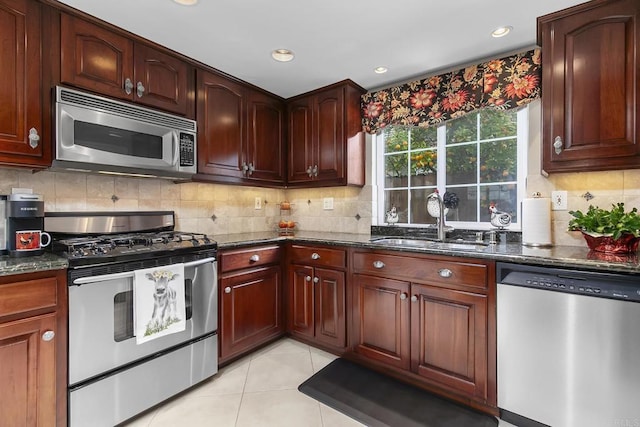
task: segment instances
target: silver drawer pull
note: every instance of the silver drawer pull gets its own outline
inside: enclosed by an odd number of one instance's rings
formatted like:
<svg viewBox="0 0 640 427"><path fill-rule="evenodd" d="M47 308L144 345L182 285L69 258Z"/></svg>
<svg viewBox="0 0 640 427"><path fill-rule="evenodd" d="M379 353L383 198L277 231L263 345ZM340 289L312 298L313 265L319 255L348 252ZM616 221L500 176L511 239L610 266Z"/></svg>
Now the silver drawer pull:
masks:
<svg viewBox="0 0 640 427"><path fill-rule="evenodd" d="M416 302L418 301L418 297L416 295L412 295L410 300L412 301L410 302Z"/></svg>
<svg viewBox="0 0 640 427"><path fill-rule="evenodd" d="M319 283L319 279L318 277L314 277L313 279L313 283L315 284Z"/></svg>
<svg viewBox="0 0 640 427"><path fill-rule="evenodd" d="M231 287L226 287L224 290L224 292L228 294L231 293L231 289L232 291Z"/></svg>
<svg viewBox="0 0 640 427"><path fill-rule="evenodd" d="M405 294L404 292L400 294L400 299L402 300L406 300L408 296L406 292Z"/></svg>
<svg viewBox="0 0 640 427"><path fill-rule="evenodd" d="M373 262L373 264L374 268L379 269L381 269L385 267L385 266L384 262L380 261L381 260L377 260Z"/></svg>
<svg viewBox="0 0 640 427"><path fill-rule="evenodd" d="M314 253L311 254L311 259L316 260L320 259L320 255L319 254L314 252Z"/></svg>
<svg viewBox="0 0 640 427"><path fill-rule="evenodd" d="M55 332L50 330L46 330L42 335L42 340L47 342L53 340L53 339L55 336Z"/></svg>
<svg viewBox="0 0 640 427"><path fill-rule="evenodd" d="M450 270L445 268L446 269L440 269L438 272L439 275L444 278L450 278L453 274L454 273Z"/></svg>
<svg viewBox="0 0 640 427"><path fill-rule="evenodd" d="M305 279L305 281L309 282L310 280L311 282L311 277L310 276L306 276Z"/></svg>
<svg viewBox="0 0 640 427"><path fill-rule="evenodd" d="M258 262L260 260L260 256L257 254L255 254L251 256L249 260L251 261L249 262Z"/></svg>

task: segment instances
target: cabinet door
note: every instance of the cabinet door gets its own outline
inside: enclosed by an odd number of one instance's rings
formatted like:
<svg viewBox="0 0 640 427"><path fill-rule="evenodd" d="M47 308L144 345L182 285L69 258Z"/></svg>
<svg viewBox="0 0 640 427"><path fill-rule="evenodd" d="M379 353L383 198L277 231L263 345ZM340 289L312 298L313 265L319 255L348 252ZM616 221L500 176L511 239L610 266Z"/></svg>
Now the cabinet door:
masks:
<svg viewBox="0 0 640 427"><path fill-rule="evenodd" d="M637 142L637 126L640 121L640 110L637 106L640 98L640 88L636 52L640 45L640 32L636 29L640 6L636 0L623 0L597 6L585 5L581 11L541 24L543 77L543 168L547 171L578 171L612 169L640 166L640 146ZM560 145L558 153L554 145L557 139Z"/></svg>
<svg viewBox="0 0 640 427"><path fill-rule="evenodd" d="M197 86L198 90L197 103L198 143L198 173L240 179L244 177L242 165L242 153L245 124L244 120L246 104L244 89L241 85L221 76L198 69Z"/></svg>
<svg viewBox="0 0 640 427"><path fill-rule="evenodd" d="M221 351L221 358L228 358L250 349L283 332L281 304L281 282L279 265L236 274L224 276L220 280L222 290L220 307L221 319L220 331Z"/></svg>
<svg viewBox="0 0 640 427"><path fill-rule="evenodd" d="M469 396L483 400L487 398L487 296L463 292L412 284L411 289L412 298L411 309L411 349L412 371L425 378L464 393Z"/></svg>
<svg viewBox="0 0 640 427"><path fill-rule="evenodd" d="M7 323L0 325L0 402L0 413L2 417L0 424L10 426L54 426L56 422L56 386L55 339L48 341L43 340L42 335L47 331L56 331L56 320L55 313Z"/></svg>
<svg viewBox="0 0 640 427"><path fill-rule="evenodd" d="M187 115L189 98L188 90L189 84L189 74L191 67L186 63L175 57L141 44L136 44L134 55L135 60L134 64L135 84L134 90L135 94L134 101L147 105L183 115ZM144 88L141 92L137 91L139 83Z"/></svg>
<svg viewBox="0 0 640 427"><path fill-rule="evenodd" d="M126 78L133 84L135 80L133 65L134 46L131 40L98 26L77 18L62 13L61 20L61 78L63 82L105 95L129 100L133 99L135 88L128 91L125 87Z"/></svg>
<svg viewBox="0 0 640 427"><path fill-rule="evenodd" d="M345 280L345 276L344 272L319 268L315 268L313 281L315 289L314 294L316 315L315 316L315 339L320 342L337 347L346 348Z"/></svg>
<svg viewBox="0 0 640 427"><path fill-rule="evenodd" d="M312 115L311 98L302 98L291 102L288 106L289 130L288 135L289 144L288 151L288 176L287 181L289 184L293 183L308 182L313 178L310 175L315 160L313 155L312 134Z"/></svg>
<svg viewBox="0 0 640 427"><path fill-rule="evenodd" d="M34 148L29 143L29 133L32 128L39 136L43 135L41 105L42 101L41 90L41 72L40 41L41 37L40 4L29 0L3 0L0 4L0 39L2 46L0 55L0 162L12 164L41 165L48 165L50 158L43 158L45 151L50 155L50 150L43 150L46 141L40 140Z"/></svg>
<svg viewBox="0 0 640 427"><path fill-rule="evenodd" d="M313 128L315 144L313 150L314 164L317 168L316 180L323 181L339 180L345 177L345 164L344 159L346 143L344 129L344 90L341 86L330 90L325 91L316 95L314 106L314 119Z"/></svg>
<svg viewBox="0 0 640 427"><path fill-rule="evenodd" d="M353 329L352 344L355 351L371 359L383 362L389 365L408 370L410 366L409 305L409 283L400 281L364 275L355 274L353 292Z"/></svg>
<svg viewBox="0 0 640 427"><path fill-rule="evenodd" d="M247 177L252 180L256 180L279 184L284 183L284 155L283 151L284 137L284 107L282 101L259 92L251 91L248 97L248 123L246 155L244 162L250 165L250 172Z"/></svg>
<svg viewBox="0 0 640 427"><path fill-rule="evenodd" d="M314 323L315 319L314 314L314 301L313 268L307 266L293 265L290 267L289 288L289 330L293 333L312 339L315 333Z"/></svg>

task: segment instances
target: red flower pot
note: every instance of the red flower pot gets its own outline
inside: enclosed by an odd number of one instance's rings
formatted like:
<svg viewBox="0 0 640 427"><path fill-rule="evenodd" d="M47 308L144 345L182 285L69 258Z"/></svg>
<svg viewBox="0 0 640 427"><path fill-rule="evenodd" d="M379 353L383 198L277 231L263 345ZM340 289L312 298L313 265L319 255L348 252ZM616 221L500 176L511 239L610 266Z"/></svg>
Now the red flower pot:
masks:
<svg viewBox="0 0 640 427"><path fill-rule="evenodd" d="M623 234L619 239L614 239L610 236L595 236L582 232L589 248L594 251L616 254L631 253L637 252L640 241L640 237L636 237L632 234Z"/></svg>

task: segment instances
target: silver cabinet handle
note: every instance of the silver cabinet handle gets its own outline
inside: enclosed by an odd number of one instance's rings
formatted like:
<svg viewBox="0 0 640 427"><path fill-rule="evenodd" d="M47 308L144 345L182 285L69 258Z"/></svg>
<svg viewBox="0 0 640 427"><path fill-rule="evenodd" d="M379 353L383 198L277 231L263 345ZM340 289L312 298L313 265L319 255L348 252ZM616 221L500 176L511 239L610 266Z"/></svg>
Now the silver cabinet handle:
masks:
<svg viewBox="0 0 640 427"><path fill-rule="evenodd" d="M556 137L554 140L553 146L555 150L555 153L559 155L562 151L563 146L563 142L560 136L556 136Z"/></svg>
<svg viewBox="0 0 640 427"><path fill-rule="evenodd" d="M29 131L29 135L28 137L29 141L29 145L31 148L35 148L39 145L40 135L39 137L38 132L35 128L31 128Z"/></svg>
<svg viewBox="0 0 640 427"><path fill-rule="evenodd" d="M253 164L254 163L249 163L248 166L248 175L251 176L255 170L255 168Z"/></svg>
<svg viewBox="0 0 640 427"><path fill-rule="evenodd" d="M309 166L306 171L309 177L313 177L313 171L312 166Z"/></svg>
<svg viewBox="0 0 640 427"><path fill-rule="evenodd" d="M306 276L305 279L305 281L309 282L310 280L311 282L311 277L310 276Z"/></svg>
<svg viewBox="0 0 640 427"><path fill-rule="evenodd" d="M231 289L232 291L231 287L226 287L224 290L224 292L228 294L231 293Z"/></svg>
<svg viewBox="0 0 640 427"><path fill-rule="evenodd" d="M145 91L145 88L142 82L138 82L136 87L137 91L137 95L140 99L142 97Z"/></svg>
<svg viewBox="0 0 640 427"><path fill-rule="evenodd" d="M243 162L241 167L243 175L247 176L248 175L249 167L246 162Z"/></svg>
<svg viewBox="0 0 640 427"><path fill-rule="evenodd" d="M260 260L260 256L257 254L255 254L251 256L249 260L251 261L249 262L258 262Z"/></svg>
<svg viewBox="0 0 640 427"><path fill-rule="evenodd" d="M408 296L407 297L407 293L404 293L404 292L400 294L400 299L402 300L406 300Z"/></svg>
<svg viewBox="0 0 640 427"><path fill-rule="evenodd" d="M373 262L373 267L377 269L381 269L385 267L385 266L384 262L380 261L381 260L377 260Z"/></svg>
<svg viewBox="0 0 640 427"><path fill-rule="evenodd" d="M416 295L412 295L410 300L412 301L410 302L416 302L418 301L418 297Z"/></svg>
<svg viewBox="0 0 640 427"><path fill-rule="evenodd" d="M320 282L318 281L320 281L318 277L314 277L313 279L313 283L316 284Z"/></svg>
<svg viewBox="0 0 640 427"><path fill-rule="evenodd" d="M53 339L55 336L55 332L50 330L46 330L42 335L42 340L47 342L53 340Z"/></svg>
<svg viewBox="0 0 640 427"><path fill-rule="evenodd" d="M311 254L311 259L316 260L320 259L320 255L319 254L314 252L314 253Z"/></svg>
<svg viewBox="0 0 640 427"><path fill-rule="evenodd" d="M450 270L445 268L446 269L440 269L438 272L439 275L444 278L450 278L453 274L454 273Z"/></svg>
<svg viewBox="0 0 640 427"><path fill-rule="evenodd" d="M129 95L131 94L133 89L134 85L130 78L126 78L124 85L124 89L126 94Z"/></svg>
<svg viewBox="0 0 640 427"><path fill-rule="evenodd" d="M314 165L312 169L313 176L317 177L318 175L318 166L316 165Z"/></svg>

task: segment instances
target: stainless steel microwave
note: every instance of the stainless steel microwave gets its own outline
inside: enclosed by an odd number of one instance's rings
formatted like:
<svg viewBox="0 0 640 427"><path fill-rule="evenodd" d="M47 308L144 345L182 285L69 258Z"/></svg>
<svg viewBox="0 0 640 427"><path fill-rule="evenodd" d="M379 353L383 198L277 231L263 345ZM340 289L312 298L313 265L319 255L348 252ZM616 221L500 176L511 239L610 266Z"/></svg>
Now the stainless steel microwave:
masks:
<svg viewBox="0 0 640 427"><path fill-rule="evenodd" d="M55 125L56 129L55 159L52 163L52 170L59 169L175 179L189 179L197 171L197 126L194 120L62 87L56 87Z"/></svg>

